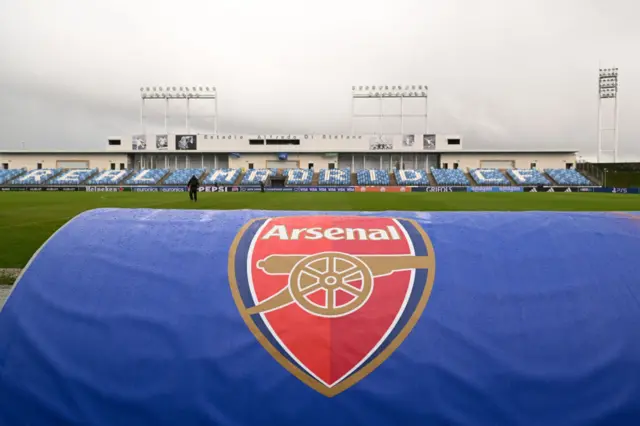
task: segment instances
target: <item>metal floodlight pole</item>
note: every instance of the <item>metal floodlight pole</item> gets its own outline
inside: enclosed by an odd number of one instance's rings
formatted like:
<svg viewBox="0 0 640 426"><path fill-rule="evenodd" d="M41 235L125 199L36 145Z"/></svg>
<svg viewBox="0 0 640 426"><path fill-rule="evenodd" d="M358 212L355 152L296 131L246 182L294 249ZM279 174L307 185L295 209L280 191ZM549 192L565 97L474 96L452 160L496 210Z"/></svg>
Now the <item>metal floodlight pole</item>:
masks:
<svg viewBox="0 0 640 426"><path fill-rule="evenodd" d="M613 163L617 162L618 138L618 68L600 68L598 82L598 145L597 160L599 164L602 160L602 154L605 152L613 152ZM603 127L603 115L604 103L610 103L609 100L613 100L613 117L610 117L611 127ZM613 149L603 149L603 134L607 131L613 131Z"/></svg>
<svg viewBox="0 0 640 426"><path fill-rule="evenodd" d="M378 133L383 134L382 127L383 118L388 117L396 117L400 118L400 132L404 133L405 117L420 117L424 119L424 132L427 133L427 127L428 113L427 109L428 89L427 85L399 85L395 86L352 86L351 133L354 134L355 130L355 118L378 118ZM376 99L379 103L377 114L356 114L355 102L359 99ZM421 114L406 114L404 102L405 98L425 99L424 107L425 111ZM385 98L394 99L400 99L400 114L385 114L383 110L383 103Z"/></svg>

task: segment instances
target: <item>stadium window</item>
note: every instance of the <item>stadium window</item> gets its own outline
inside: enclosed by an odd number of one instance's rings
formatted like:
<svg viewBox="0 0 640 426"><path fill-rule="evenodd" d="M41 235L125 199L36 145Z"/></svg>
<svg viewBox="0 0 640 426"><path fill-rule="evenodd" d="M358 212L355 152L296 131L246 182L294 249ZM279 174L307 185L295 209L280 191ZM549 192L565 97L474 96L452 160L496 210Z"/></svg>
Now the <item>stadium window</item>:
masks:
<svg viewBox="0 0 640 426"><path fill-rule="evenodd" d="M264 145L264 140L262 139L250 139L249 142L250 145Z"/></svg>
<svg viewBox="0 0 640 426"><path fill-rule="evenodd" d="M113 146L120 146L121 144L121 140L117 139L109 139L108 141L108 145Z"/></svg>
<svg viewBox="0 0 640 426"><path fill-rule="evenodd" d="M266 145L300 145L300 140L298 139L267 139L266 141Z"/></svg>
<svg viewBox="0 0 640 426"><path fill-rule="evenodd" d="M125 163L120 163L120 170L125 170Z"/></svg>
<svg viewBox="0 0 640 426"><path fill-rule="evenodd" d="M37 163L37 169L42 169L42 163Z"/></svg>
<svg viewBox="0 0 640 426"><path fill-rule="evenodd" d="M248 169L254 169L254 163L249 163L248 165Z"/></svg>
<svg viewBox="0 0 640 426"><path fill-rule="evenodd" d="M329 163L328 165L328 169L335 169L335 163Z"/></svg>
<svg viewBox="0 0 640 426"><path fill-rule="evenodd" d="M313 169L314 167L314 163L308 163L308 169Z"/></svg>
<svg viewBox="0 0 640 426"><path fill-rule="evenodd" d="M459 165L458 163L454 163L453 166L454 169L458 169Z"/></svg>
<svg viewBox="0 0 640 426"><path fill-rule="evenodd" d="M448 139L447 141L448 145L460 145L460 139Z"/></svg>
<svg viewBox="0 0 640 426"><path fill-rule="evenodd" d="M445 169L448 169L448 163L443 163L442 167Z"/></svg>
<svg viewBox="0 0 640 426"><path fill-rule="evenodd" d="M530 168L532 169L536 169L537 165L534 161L533 163L530 163Z"/></svg>
<svg viewBox="0 0 640 426"><path fill-rule="evenodd" d="M7 163L2 163L2 169L6 170L9 169L9 164Z"/></svg>
<svg viewBox="0 0 640 426"><path fill-rule="evenodd" d="M566 169L568 170L572 169L573 165L573 163L566 163Z"/></svg>
<svg viewBox="0 0 640 426"><path fill-rule="evenodd" d="M116 165L115 163L111 163L110 165L110 169L112 170L116 170Z"/></svg>

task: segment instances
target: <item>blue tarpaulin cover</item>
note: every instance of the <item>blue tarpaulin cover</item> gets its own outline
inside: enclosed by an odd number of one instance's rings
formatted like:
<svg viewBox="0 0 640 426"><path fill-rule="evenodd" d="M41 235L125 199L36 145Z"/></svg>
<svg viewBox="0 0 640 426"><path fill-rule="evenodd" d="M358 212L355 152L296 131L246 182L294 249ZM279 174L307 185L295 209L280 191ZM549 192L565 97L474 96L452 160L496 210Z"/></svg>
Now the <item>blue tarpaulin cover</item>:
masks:
<svg viewBox="0 0 640 426"><path fill-rule="evenodd" d="M83 213L61 228L32 259L0 314L0 425L191 425L195 424L301 426L382 425L640 425L640 213L484 213L209 211L102 209Z"/></svg>

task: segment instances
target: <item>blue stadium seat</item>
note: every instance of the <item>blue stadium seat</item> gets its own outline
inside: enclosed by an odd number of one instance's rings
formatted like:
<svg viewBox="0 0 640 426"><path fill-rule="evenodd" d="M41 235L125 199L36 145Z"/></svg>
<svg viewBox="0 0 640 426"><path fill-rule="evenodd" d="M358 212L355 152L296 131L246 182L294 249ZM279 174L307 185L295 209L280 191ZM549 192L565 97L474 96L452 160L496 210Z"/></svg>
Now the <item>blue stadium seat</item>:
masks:
<svg viewBox="0 0 640 426"><path fill-rule="evenodd" d="M121 183L131 172L131 170L104 170L93 177L86 182L87 185L115 185Z"/></svg>
<svg viewBox="0 0 640 426"><path fill-rule="evenodd" d="M398 185L405 186L426 186L430 185L427 172L426 170L402 170L394 169L394 174Z"/></svg>
<svg viewBox="0 0 640 426"><path fill-rule="evenodd" d="M390 185L390 180L388 172L386 170L372 169L365 169L361 170L358 170L356 175L358 185Z"/></svg>
<svg viewBox="0 0 640 426"><path fill-rule="evenodd" d="M142 169L135 172L130 178L126 180L125 184L138 185L152 185L156 184L165 176L169 173L169 169Z"/></svg>
<svg viewBox="0 0 640 426"><path fill-rule="evenodd" d="M534 169L509 169L507 172L512 179L519 185L549 185L550 183L548 179L541 174L538 170Z"/></svg>
<svg viewBox="0 0 640 426"><path fill-rule="evenodd" d="M224 168L220 169L214 169L210 171L210 172L204 180L203 183L209 185L217 184L226 185L233 185L237 180L241 173L241 169L231 168Z"/></svg>
<svg viewBox="0 0 640 426"><path fill-rule="evenodd" d="M245 174L241 182L241 185L258 185L261 181L265 181L272 173L272 169L248 169Z"/></svg>
<svg viewBox="0 0 640 426"><path fill-rule="evenodd" d="M0 172L0 184L8 183L9 182L14 179L21 174L25 172L25 169L1 169Z"/></svg>
<svg viewBox="0 0 640 426"><path fill-rule="evenodd" d="M55 185L78 185L85 181L89 177L98 172L97 167L92 169L73 169L67 170L51 180L48 184Z"/></svg>
<svg viewBox="0 0 640 426"><path fill-rule="evenodd" d="M560 185L590 186L593 186L594 184L577 171L573 169L545 169L545 172L555 181Z"/></svg>
<svg viewBox="0 0 640 426"><path fill-rule="evenodd" d="M287 169L284 171L284 175L286 178L286 184L291 185L311 185L313 178L313 169Z"/></svg>
<svg viewBox="0 0 640 426"><path fill-rule="evenodd" d="M191 178L194 174L199 180L201 176L206 170L203 168L189 168L187 169L180 169L173 172L164 182L165 184L176 185L186 185Z"/></svg>
<svg viewBox="0 0 640 426"><path fill-rule="evenodd" d="M438 185L469 185L470 183L468 179L464 173L461 169L437 169L432 167L431 172L434 178Z"/></svg>
<svg viewBox="0 0 640 426"><path fill-rule="evenodd" d="M350 185L351 179L351 175L350 168L343 169L321 169L319 176L319 185Z"/></svg>
<svg viewBox="0 0 640 426"><path fill-rule="evenodd" d="M35 169L30 171L23 175L18 177L12 181L12 184L23 185L41 185L51 178L56 176L64 170L60 168L53 169L52 167L48 169Z"/></svg>
<svg viewBox="0 0 640 426"><path fill-rule="evenodd" d="M504 176L500 170L493 168L475 168L470 170L470 175L475 181L479 185L509 185L510 183L508 179Z"/></svg>

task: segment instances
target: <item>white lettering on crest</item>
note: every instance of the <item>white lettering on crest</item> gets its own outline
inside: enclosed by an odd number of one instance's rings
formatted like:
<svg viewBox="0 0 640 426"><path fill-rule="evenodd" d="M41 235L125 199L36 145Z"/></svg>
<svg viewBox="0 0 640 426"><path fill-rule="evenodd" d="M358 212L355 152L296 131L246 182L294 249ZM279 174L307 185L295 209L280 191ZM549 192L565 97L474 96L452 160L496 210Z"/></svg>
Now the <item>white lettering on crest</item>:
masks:
<svg viewBox="0 0 640 426"><path fill-rule="evenodd" d="M285 225L275 225L265 233L261 239L264 240L275 238L282 240L313 240L326 239L334 241L343 240L370 240L374 241L387 240L401 240L400 235L397 229L392 226L387 226L386 229L340 228L335 227L325 229L317 227L313 228L294 228L289 232Z"/></svg>

